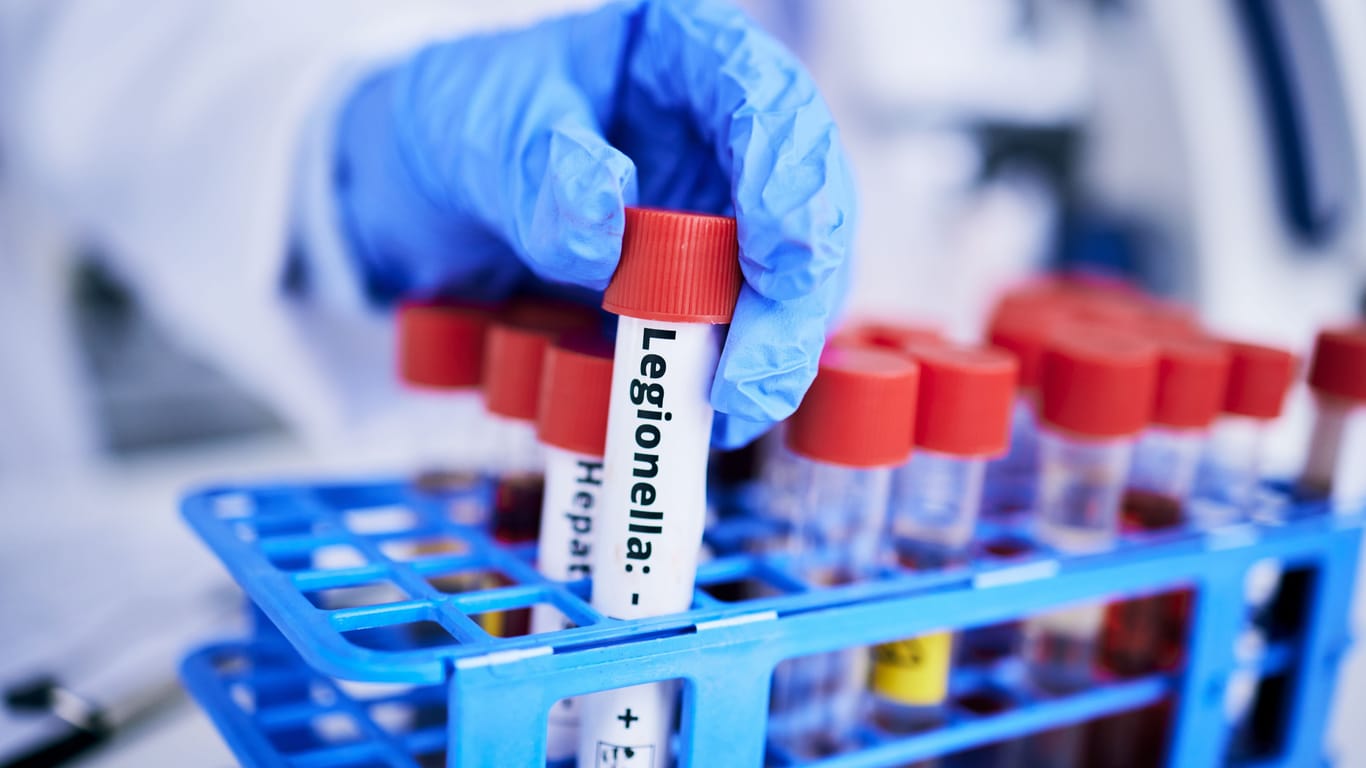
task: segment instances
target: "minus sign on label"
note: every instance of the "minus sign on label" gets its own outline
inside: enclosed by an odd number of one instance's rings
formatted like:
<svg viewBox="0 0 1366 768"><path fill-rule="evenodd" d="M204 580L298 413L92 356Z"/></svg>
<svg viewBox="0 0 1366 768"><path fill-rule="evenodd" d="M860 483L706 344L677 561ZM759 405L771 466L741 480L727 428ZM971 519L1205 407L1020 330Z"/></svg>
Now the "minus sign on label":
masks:
<svg viewBox="0 0 1366 768"><path fill-rule="evenodd" d="M638 605L639 601L639 593L632 593L631 597L631 601L632 605Z"/></svg>

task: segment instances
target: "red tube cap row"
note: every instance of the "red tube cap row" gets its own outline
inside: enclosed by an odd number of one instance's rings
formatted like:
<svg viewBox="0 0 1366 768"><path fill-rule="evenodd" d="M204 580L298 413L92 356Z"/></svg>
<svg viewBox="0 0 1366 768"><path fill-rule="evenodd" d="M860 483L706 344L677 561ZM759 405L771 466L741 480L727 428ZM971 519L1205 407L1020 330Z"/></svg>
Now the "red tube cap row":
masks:
<svg viewBox="0 0 1366 768"><path fill-rule="evenodd" d="M823 353L816 379L788 424L787 445L793 452L813 460L852 467L867 468L898 465L908 458L912 449L919 373L917 364L905 356L888 351L863 348L830 348Z"/></svg>

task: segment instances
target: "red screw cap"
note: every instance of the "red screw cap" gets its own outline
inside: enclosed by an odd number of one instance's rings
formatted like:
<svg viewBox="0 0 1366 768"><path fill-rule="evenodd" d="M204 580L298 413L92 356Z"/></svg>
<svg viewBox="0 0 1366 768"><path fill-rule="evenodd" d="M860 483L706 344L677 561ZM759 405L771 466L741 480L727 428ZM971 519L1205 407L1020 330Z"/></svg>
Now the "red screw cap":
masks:
<svg viewBox="0 0 1366 768"><path fill-rule="evenodd" d="M1206 340L1171 338L1160 341L1157 388L1154 402L1152 420L1154 424L1183 429L1202 429L1208 427L1221 411L1227 386L1231 358L1226 346Z"/></svg>
<svg viewBox="0 0 1366 768"><path fill-rule="evenodd" d="M896 465L905 461L911 453L919 373L917 364L905 356L888 351L863 348L830 348L823 353L816 378L796 412L788 422L787 445L794 452L813 460L854 467L875 467Z"/></svg>
<svg viewBox="0 0 1366 768"><path fill-rule="evenodd" d="M527 421L536 420L546 348L562 335L585 332L597 323L597 314L592 308L567 302L552 300L519 299L508 305L497 320L490 325L484 359L484 396L487 410L491 413L514 419Z"/></svg>
<svg viewBox="0 0 1366 768"><path fill-rule="evenodd" d="M499 321L493 324L489 330L485 356L484 397L487 411L511 419L528 421L536 419L545 351L557 335L551 331Z"/></svg>
<svg viewBox="0 0 1366 768"><path fill-rule="evenodd" d="M730 322L743 280L739 263L735 218L638 208L627 208L620 263L604 294L603 308L615 314L653 320L721 324Z"/></svg>
<svg viewBox="0 0 1366 768"><path fill-rule="evenodd" d="M453 388L476 387L481 383L486 331L491 320L493 308L487 305L410 301L400 305L397 311L398 349L398 370L401 381L414 386L437 388Z"/></svg>
<svg viewBox="0 0 1366 768"><path fill-rule="evenodd" d="M1310 386L1320 393L1366 403L1366 324L1346 327L1323 330L1318 334L1308 379Z"/></svg>
<svg viewBox="0 0 1366 768"><path fill-rule="evenodd" d="M1005 351L929 343L913 346L908 350L920 367L915 440L917 447L963 457L984 457L1002 454L1008 445L1012 409L1019 366L1014 357Z"/></svg>
<svg viewBox="0 0 1366 768"><path fill-rule="evenodd" d="M1053 339L1044 351L1041 366L1042 420L1061 430L1092 438L1114 438L1135 435L1149 423L1157 374L1157 347L1136 337L1107 331L1069 328L1068 332Z"/></svg>
<svg viewBox="0 0 1366 768"><path fill-rule="evenodd" d="M536 328L552 331L590 331L601 329L606 318L597 307L554 298L523 297L512 299L498 315L499 319L530 328Z"/></svg>
<svg viewBox="0 0 1366 768"><path fill-rule="evenodd" d="M868 320L858 322L840 330L829 339L828 343L835 346L856 347L860 346L885 349L904 352L912 345L924 343L941 343L945 341L941 332L935 328L910 322L904 322L892 320Z"/></svg>
<svg viewBox="0 0 1366 768"><path fill-rule="evenodd" d="M546 350L538 412L538 437L544 444L587 455L600 456L604 454L613 356L613 345L598 336L568 336Z"/></svg>
<svg viewBox="0 0 1366 768"><path fill-rule="evenodd" d="M1236 342L1226 342L1230 355L1230 365L1223 409L1225 413L1265 420L1279 417L1287 393L1295 375L1296 357L1288 351L1268 346Z"/></svg>
<svg viewBox="0 0 1366 768"><path fill-rule="evenodd" d="M987 334L988 344L1014 354L1019 366L1018 385L1020 389L1035 390L1040 386L1041 363L1044 350L1052 336L1067 319L1067 313L1064 308L1046 303L1020 300L1003 302L993 315Z"/></svg>

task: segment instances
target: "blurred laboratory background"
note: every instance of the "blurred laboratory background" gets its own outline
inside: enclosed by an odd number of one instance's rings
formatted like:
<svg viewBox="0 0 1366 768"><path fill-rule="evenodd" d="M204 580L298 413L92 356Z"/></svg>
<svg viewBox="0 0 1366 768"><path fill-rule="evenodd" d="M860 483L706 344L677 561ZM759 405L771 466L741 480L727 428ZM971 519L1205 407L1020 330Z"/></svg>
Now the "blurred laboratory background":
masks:
<svg viewBox="0 0 1366 768"><path fill-rule="evenodd" d="M288 11L257 3L196 4L0 0L0 667L8 704L0 713L0 765L67 736L70 724L21 695L35 687L60 687L76 704L115 712L113 739L71 760L79 766L230 765L234 760L175 684L176 661L194 639L217 636L239 622L240 600L230 581L179 521L175 504L185 489L208 481L328 473L379 475L405 467L403 399L394 377L387 315L322 309L283 321L244 306L231 344L183 320L184 297L171 302L135 251L144 242L171 237L188 260L219 253L217 221L201 222L194 198L207 195L225 165L258 161L231 157L185 166L187 149L214 154L213 142L183 138L197 122L226 120L229 130L250 130L253 114L200 103L253 83L223 84L209 56L254 44L256 30L315 26L378 59L453 27L443 21L475 3L300 3ZM1366 307L1366 5L1358 0L756 0L742 4L756 20L800 55L831 105L854 167L861 208L848 313L923 319L963 342L981 338L981 322L1005 288L1045 269L1084 268L1124 277L1160 296L1188 303L1219 333L1308 352L1318 327L1361 317ZM1357 649L1344 667L1330 742L1343 767L1366 764L1366 653ZM1271 473L1290 474L1300 463L1312 413L1308 393L1295 391L1271 445ZM332 343L306 359L273 335L325 323ZM489 16L488 25L518 24L583 3L532 2ZM212 300L216 276L260 267L226 264L189 288ZM344 369L360 379L343 398L323 386ZM1366 627L1366 589L1358 583L1354 628ZM121 186L130 163L147 169L134 189ZM261 158L287 176L301 160ZM137 197L149 185L170 186L149 204ZM179 154L173 164L158 162L158 141Z"/></svg>

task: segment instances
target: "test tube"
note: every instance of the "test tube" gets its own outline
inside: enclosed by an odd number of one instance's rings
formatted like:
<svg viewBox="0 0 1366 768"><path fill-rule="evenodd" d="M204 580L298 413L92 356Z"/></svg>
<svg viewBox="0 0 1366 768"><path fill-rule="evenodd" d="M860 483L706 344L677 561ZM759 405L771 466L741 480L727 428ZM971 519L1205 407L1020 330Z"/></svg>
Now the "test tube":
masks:
<svg viewBox="0 0 1366 768"><path fill-rule="evenodd" d="M1198 473L1195 492L1197 497L1222 504L1234 514L1245 515L1254 511L1262 478L1262 456L1266 433L1270 423L1279 417L1296 368L1296 359L1289 351L1267 346L1238 342L1226 342L1230 360L1222 413L1214 424L1209 436L1209 443Z"/></svg>
<svg viewBox="0 0 1366 768"><path fill-rule="evenodd" d="M912 450L918 380L918 366L906 356L878 349L831 347L824 351L816 379L787 426L788 486L775 489L774 510L792 523L788 549L792 565L806 582L832 587L869 577L889 562L891 553L885 538L892 469L904 463ZM790 660L776 670L772 689L770 738L791 754L806 758L832 753L847 745L860 712L867 681L867 653L862 647Z"/></svg>
<svg viewBox="0 0 1366 768"><path fill-rule="evenodd" d="M1092 553L1110 548L1118 536L1121 504L1135 439L1149 422L1157 373L1157 348L1135 336L1070 327L1049 342L1042 359L1041 384L1040 477L1035 525L1037 538L1063 553ZM1037 617L1027 622L1027 654L1035 682L1043 688L1071 691L1089 684L1104 607L1099 605L1087 605Z"/></svg>
<svg viewBox="0 0 1366 768"><path fill-rule="evenodd" d="M417 300L402 303L397 311L398 375L407 388L406 397L413 421L415 472L412 483L422 493L446 499L448 517L460 524L479 525L487 522L487 506L472 501L470 493L479 481L481 468L475 454L487 428L479 392L482 377L485 336L493 311L492 306Z"/></svg>
<svg viewBox="0 0 1366 768"><path fill-rule="evenodd" d="M606 438L608 401L612 366L611 345L594 337L568 337L546 351L536 431L545 453L545 489L537 551L538 571L550 578L564 582L590 578L596 519L604 480L603 456ZM579 729L579 700L563 699L550 710L546 751L549 761L569 760L576 755ZM531 633L553 632L571 626L551 605L539 604L531 608Z"/></svg>
<svg viewBox="0 0 1366 768"><path fill-rule="evenodd" d="M688 610L691 604L706 511L706 467L713 416L709 395L719 355L719 326L730 322L742 282L734 218L627 208L620 262L604 296L603 308L619 316L609 402L605 481L593 557L593 607L615 619L636 619ZM584 766L604 765L629 751L640 765L670 765L669 738L674 718L677 685L668 680L588 695L583 703L578 764Z"/></svg>
<svg viewBox="0 0 1366 768"><path fill-rule="evenodd" d="M1310 496L1329 497L1338 511L1356 511L1366 499L1366 415L1366 331L1366 324L1325 330L1318 334L1308 377L1316 402L1317 410L1306 463L1299 484L1302 491Z"/></svg>
<svg viewBox="0 0 1366 768"><path fill-rule="evenodd" d="M1018 365L1018 382L1010 429L1010 440L1006 454L988 464L986 484L988 497L984 501L984 512L989 516L1007 518L1026 511L1033 505L1037 492L1036 485L1039 474L1038 455L1038 415L1041 360L1045 346L1064 315L1057 306L1019 300L1003 302L994 314L987 332L988 344L1015 355Z"/></svg>
<svg viewBox="0 0 1366 768"><path fill-rule="evenodd" d="M975 528L987 461L1006 450L1019 367L1015 357L999 349L962 347L944 343L911 345L907 350L921 369L915 435L916 453L894 473L891 503L891 529L902 565L919 569L943 568L964 558Z"/></svg>
<svg viewBox="0 0 1366 768"><path fill-rule="evenodd" d="M1179 525L1185 518L1208 432L1223 403L1230 357L1226 347L1208 340L1167 338L1159 342L1158 376L1150 426L1142 433L1136 445L1124 500L1125 525L1142 530L1159 530ZM1120 601L1107 606L1098 665L1111 675L1134 676L1177 667L1182 656L1191 595L1189 589Z"/></svg>
<svg viewBox="0 0 1366 768"><path fill-rule="evenodd" d="M495 538L504 543L513 544L533 541L538 531L544 480L544 455L536 435L536 417L544 356L553 336L545 330L523 327L500 319L491 326L486 349L484 395L492 426L489 445L496 473L496 481L492 527Z"/></svg>
<svg viewBox="0 0 1366 768"><path fill-rule="evenodd" d="M934 569L966 560L980 504L986 461L1006 450L1018 370L1016 359L1005 351L925 343L908 349L920 368L915 432L915 451L908 462L894 471L890 504L891 530L901 563L917 569ZM912 732L944 723L953 648L953 633L944 631L885 644L874 650L871 684L874 717L881 727L892 732Z"/></svg>
<svg viewBox="0 0 1366 768"><path fill-rule="evenodd" d="M1160 341L1157 385L1150 426L1140 436L1135 448L1125 501L1126 514L1131 522L1142 529L1159 529L1179 523L1194 488L1210 430L1222 408L1227 385L1231 356L1226 346L1208 340L1169 338Z"/></svg>

